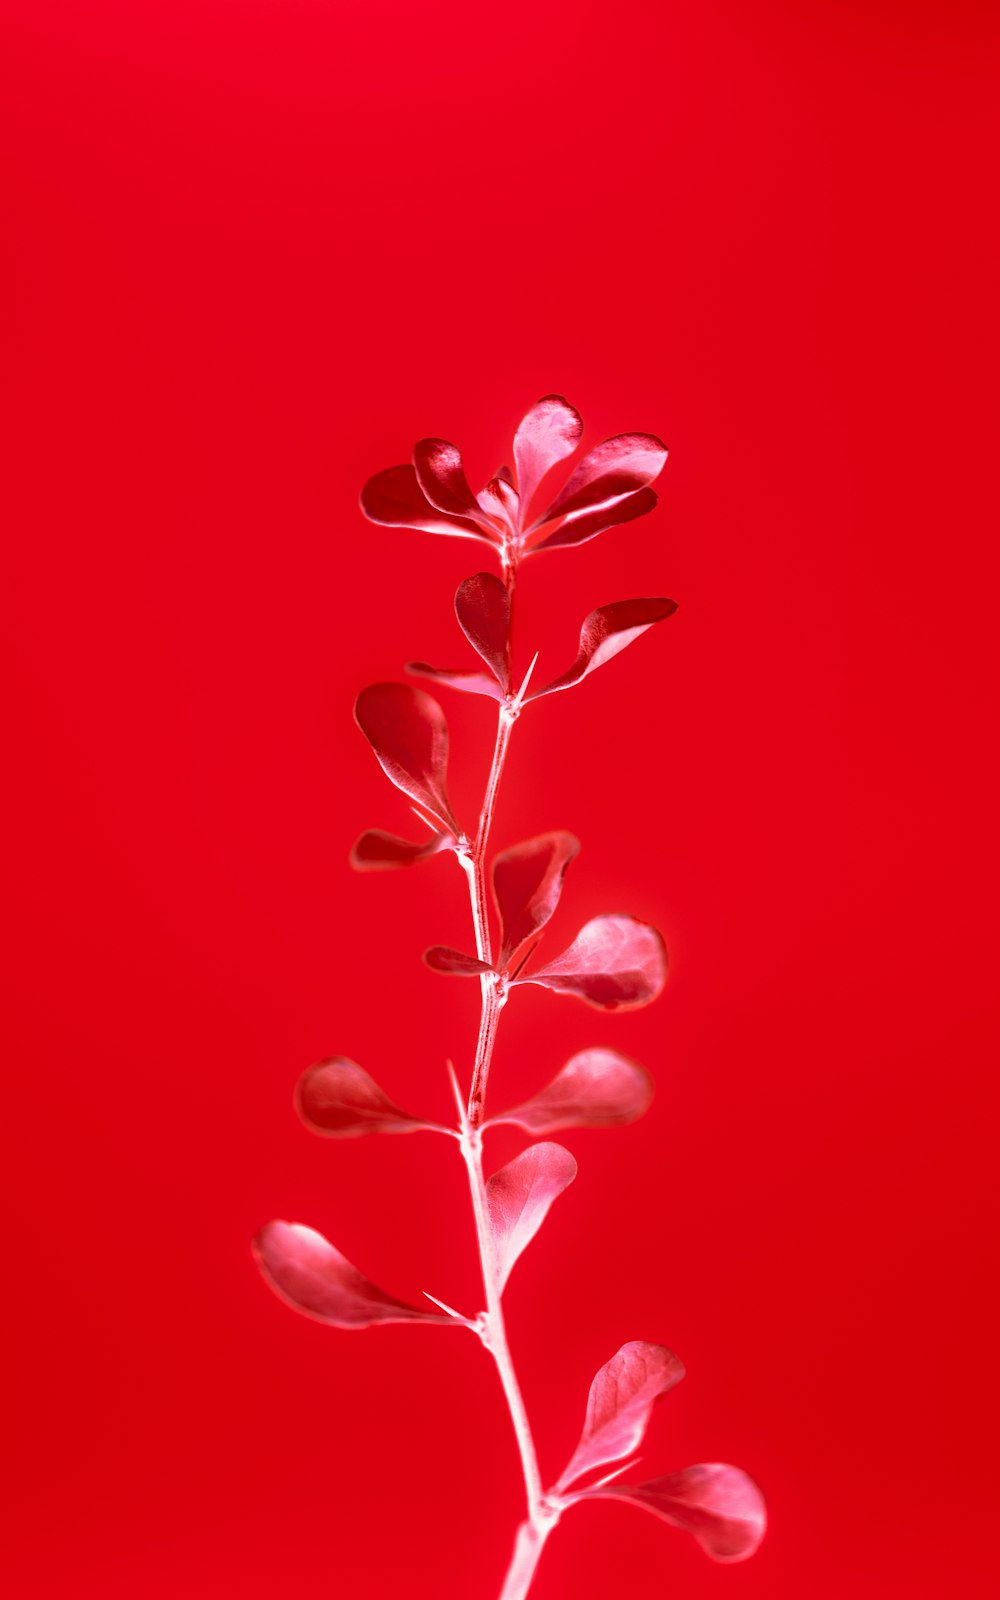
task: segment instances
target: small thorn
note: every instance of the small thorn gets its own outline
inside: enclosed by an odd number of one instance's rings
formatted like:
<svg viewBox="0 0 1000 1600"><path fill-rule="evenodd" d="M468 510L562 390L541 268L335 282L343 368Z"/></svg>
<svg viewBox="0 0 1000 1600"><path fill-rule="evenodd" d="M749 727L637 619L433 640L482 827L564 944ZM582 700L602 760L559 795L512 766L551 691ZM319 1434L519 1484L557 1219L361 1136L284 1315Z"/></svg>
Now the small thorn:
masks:
<svg viewBox="0 0 1000 1600"><path fill-rule="evenodd" d="M438 827L432 822L428 818L417 806L411 805L410 809L417 818L435 833L440 831Z"/></svg>
<svg viewBox="0 0 1000 1600"><path fill-rule="evenodd" d="M639 1464L642 1458L637 1457L626 1462L587 1487L591 1489L601 1488L619 1477L623 1474Z"/></svg>
<svg viewBox="0 0 1000 1600"><path fill-rule="evenodd" d="M452 1318L457 1321L466 1325L472 1325L469 1320L450 1306L427 1291L420 1291L426 1298Z"/></svg>
<svg viewBox="0 0 1000 1600"><path fill-rule="evenodd" d="M506 974L506 982L508 986L516 981L519 975L533 954L539 942L539 938L535 938L531 943L521 958L516 967Z"/></svg>
<svg viewBox="0 0 1000 1600"><path fill-rule="evenodd" d="M529 665L519 690L515 698L515 705L518 709L522 704L534 669L538 659L539 652L536 652Z"/></svg>
<svg viewBox="0 0 1000 1600"><path fill-rule="evenodd" d="M465 1104L453 1062L450 1058L445 1062L459 1118L460 1128L464 1133L467 1116Z"/></svg>

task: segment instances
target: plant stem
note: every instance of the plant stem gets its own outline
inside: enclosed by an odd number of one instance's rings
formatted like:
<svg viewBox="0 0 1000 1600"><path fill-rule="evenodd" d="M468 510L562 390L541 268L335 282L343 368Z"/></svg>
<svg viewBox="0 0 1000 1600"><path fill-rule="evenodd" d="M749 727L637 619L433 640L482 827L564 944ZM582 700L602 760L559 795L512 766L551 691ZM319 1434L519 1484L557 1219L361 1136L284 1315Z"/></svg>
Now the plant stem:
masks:
<svg viewBox="0 0 1000 1600"><path fill-rule="evenodd" d="M490 937L488 916L486 907L485 866L486 850L494 813L497 793L503 770L511 733L517 715L504 702L499 709L497 729L493 755L473 850L473 863L476 869L477 896L474 913L477 924L477 938L481 932L487 953L482 959L489 959Z"/></svg>
<svg viewBox="0 0 1000 1600"><path fill-rule="evenodd" d="M520 1454L530 1522L545 1520L542 1484L530 1425L507 1340L482 1161L482 1136L480 1130L467 1125L462 1136L462 1150L468 1173L487 1305L484 1342L495 1360L509 1409Z"/></svg>
<svg viewBox="0 0 1000 1600"><path fill-rule="evenodd" d="M500 1600L523 1600L529 1591L544 1544L558 1515L545 1499L531 1427L508 1344L483 1164L481 1125L484 1117L487 1085L499 1020L506 998L506 983L498 975L490 974L481 978L482 1007L470 1095L461 1130L461 1147L468 1174L486 1302L482 1328L483 1342L494 1358L507 1403L520 1456L528 1513L519 1529ZM486 886L486 852L510 737L520 707L509 699L500 705L494 750L475 839L469 852L459 857L467 873L478 958L484 962L493 961ZM512 600L516 567L504 571ZM507 655L510 667L510 636L508 632Z"/></svg>
<svg viewBox="0 0 1000 1600"><path fill-rule="evenodd" d="M511 1560L499 1600L523 1600L528 1593L549 1532L554 1524L551 1520L543 1522L526 1520L519 1527Z"/></svg>
<svg viewBox="0 0 1000 1600"><path fill-rule="evenodd" d="M476 836L470 857L466 858L470 887L477 952L480 961L491 962L492 956L486 886L486 851L495 808L496 797L505 762L510 736L516 716L505 702L500 706L494 750ZM501 1000L497 992L497 980L490 975L481 979L482 1015L468 1111L469 1123L477 1128L483 1117L488 1076Z"/></svg>

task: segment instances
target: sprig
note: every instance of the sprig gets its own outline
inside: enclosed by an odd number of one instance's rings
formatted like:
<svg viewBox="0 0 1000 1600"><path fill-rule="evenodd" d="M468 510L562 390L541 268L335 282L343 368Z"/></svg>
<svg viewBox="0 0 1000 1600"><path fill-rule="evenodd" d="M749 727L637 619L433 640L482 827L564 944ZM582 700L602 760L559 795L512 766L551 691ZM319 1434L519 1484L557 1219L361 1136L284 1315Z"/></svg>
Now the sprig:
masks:
<svg viewBox="0 0 1000 1600"><path fill-rule="evenodd" d="M677 609L669 598L638 598L600 605L583 620L576 659L549 684L530 689L536 656L516 689L512 665L512 603L519 567L533 554L581 543L652 510L667 450L653 434L622 434L583 454L554 495L549 476L579 445L584 424L562 396L550 395L529 410L513 440L514 471L504 466L479 494L471 492L457 447L439 438L418 442L411 463L380 472L362 490L362 509L373 522L475 540L494 551L500 572L479 571L459 584L454 603L459 628L479 661L448 669L411 661L408 672L457 691L487 697L498 705L493 757L477 825L468 832L455 815L448 793L449 736L444 711L427 691L402 682L373 683L358 695L354 716L382 768L424 826L423 837L412 841L377 828L364 831L350 851L357 870L404 869L445 851L454 855L468 881L475 953L435 944L423 953L428 968L447 976L479 979L481 990L480 1026L467 1094L448 1063L459 1116L451 1128L396 1106L361 1065L340 1056L324 1061L302 1075L295 1099L306 1127L330 1139L430 1131L456 1140L468 1174L486 1306L468 1317L426 1292L430 1308L408 1305L372 1283L316 1231L299 1223L271 1222L254 1243L260 1270L280 1298L302 1313L341 1329L407 1321L466 1328L478 1337L497 1365L520 1454L527 1501L500 1600L525 1600L545 1543L567 1509L601 1497L629 1503L689 1532L714 1560L732 1562L751 1556L765 1533L765 1508L759 1489L740 1468L707 1463L634 1484L619 1476L632 1470L654 1406L685 1374L680 1361L662 1345L629 1341L595 1374L579 1443L562 1473L546 1488L507 1339L502 1297L511 1272L578 1171L574 1156L547 1136L564 1128L626 1125L644 1113L654 1090L647 1070L610 1048L579 1051L534 1097L505 1112L486 1115L490 1072L501 1013L519 987L537 985L609 1013L648 1005L661 993L668 959L658 930L622 911L592 917L563 951L539 965L535 957L580 844L566 831L543 833L487 858L496 799L516 721L539 698L573 688ZM503 1123L521 1128L534 1142L487 1178L483 1157L484 1132Z"/></svg>

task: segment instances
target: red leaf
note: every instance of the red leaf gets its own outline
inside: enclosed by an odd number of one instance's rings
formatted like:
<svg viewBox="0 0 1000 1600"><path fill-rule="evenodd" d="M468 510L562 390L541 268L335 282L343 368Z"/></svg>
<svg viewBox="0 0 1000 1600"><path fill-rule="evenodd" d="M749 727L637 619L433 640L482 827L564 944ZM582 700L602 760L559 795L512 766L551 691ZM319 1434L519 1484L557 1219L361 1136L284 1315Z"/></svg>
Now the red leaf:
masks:
<svg viewBox="0 0 1000 1600"><path fill-rule="evenodd" d="M502 472L489 481L483 490L476 497L481 511L500 525L509 536L518 529L520 504L518 492L513 487L509 477L503 477Z"/></svg>
<svg viewBox="0 0 1000 1600"><path fill-rule="evenodd" d="M656 493L647 487L612 504L573 518L568 518L543 538L529 544L528 553L584 543L616 526L625 524L652 511L658 502Z"/></svg>
<svg viewBox="0 0 1000 1600"><path fill-rule="evenodd" d="M567 832L554 832L538 836L498 854L493 861L492 872L494 896L501 923L502 944L498 965L503 970L523 943L547 924L556 909L566 868L580 850L579 840Z"/></svg>
<svg viewBox="0 0 1000 1600"><path fill-rule="evenodd" d="M415 1308L392 1297L362 1275L349 1261L318 1232L304 1225L277 1221L267 1224L254 1242L255 1257L266 1281L281 1299L302 1313L324 1323L343 1328L357 1328L390 1322L456 1323L453 1318Z"/></svg>
<svg viewBox="0 0 1000 1600"><path fill-rule="evenodd" d="M419 441L414 448L414 466L419 486L431 505L447 515L472 520L492 543L502 543L503 532L483 510L471 489L466 478L461 455L457 447L445 440L431 438Z"/></svg>
<svg viewBox="0 0 1000 1600"><path fill-rule="evenodd" d="M583 423L579 413L560 395L549 395L539 400L521 421L514 438L514 453L519 491L523 511L526 517L536 489L551 467L571 454L578 444L583 430Z"/></svg>
<svg viewBox="0 0 1000 1600"><path fill-rule="evenodd" d="M766 1530L766 1506L758 1486L742 1470L723 1463L699 1464L636 1486L615 1484L586 1491L574 1499L595 1498L619 1499L636 1504L671 1524L691 1533L709 1556L719 1562L733 1563L747 1559L757 1551Z"/></svg>
<svg viewBox="0 0 1000 1600"><path fill-rule="evenodd" d="M560 992L572 994L601 1009L620 1010L646 1005L656 998L664 985L666 973L666 953L661 936L654 928L624 914L610 914L594 918L586 924L566 951L542 968L513 980L515 984L534 983Z"/></svg>
<svg viewBox="0 0 1000 1600"><path fill-rule="evenodd" d="M572 1155L560 1145L553 1143L540 1143L530 1147L494 1174L487 1182L486 1189L499 1289L502 1290L516 1261L538 1231L553 1202L575 1178L578 1166Z"/></svg>
<svg viewBox="0 0 1000 1600"><path fill-rule="evenodd" d="M656 623L673 615L677 608L676 602L661 597L616 602L596 609L587 616L581 628L578 655L572 666L546 686L529 695L530 700L567 688L581 681L592 671L609 661Z"/></svg>
<svg viewBox="0 0 1000 1600"><path fill-rule="evenodd" d="M654 435L636 433L617 436L595 447L579 462L563 489L539 522L547 522L558 516L574 520L601 507L610 506L652 483L661 471L667 456L666 446Z"/></svg>
<svg viewBox="0 0 1000 1600"><path fill-rule="evenodd" d="M477 524L465 518L444 514L431 505L422 492L413 465L407 464L383 470L371 478L362 489L360 500L362 510L370 521L385 526L414 528L447 536L472 538L493 544L494 540Z"/></svg>
<svg viewBox="0 0 1000 1600"><path fill-rule="evenodd" d="M436 833L422 843L415 843L379 829L366 830L355 842L350 853L350 863L358 871L384 870L407 867L452 847L455 838L449 833Z"/></svg>
<svg viewBox="0 0 1000 1600"><path fill-rule="evenodd" d="M411 662L406 665L407 672L436 681L457 690L487 696L498 702L503 700L503 690L492 675L480 671L464 669L446 669L436 668L422 662Z"/></svg>
<svg viewBox="0 0 1000 1600"><path fill-rule="evenodd" d="M441 822L445 828L457 835L460 830L451 810L446 788L448 733L444 715L436 701L424 692L406 684L378 683L363 689L355 704L355 719L372 747L377 759L391 781Z"/></svg>
<svg viewBox="0 0 1000 1600"><path fill-rule="evenodd" d="M489 572L482 572L469 577L459 585L454 601L457 619L469 642L491 669L505 694L509 689L508 649L510 626L510 600L507 587L499 577Z"/></svg>
<svg viewBox="0 0 1000 1600"><path fill-rule="evenodd" d="M591 1385L582 1435L574 1453L555 1487L560 1491L594 1468L627 1456L642 1442L655 1401L684 1377L683 1365L673 1353L662 1346L641 1341L627 1342L598 1372Z"/></svg>
<svg viewBox="0 0 1000 1600"><path fill-rule="evenodd" d="M647 1110L654 1091L653 1081L646 1069L613 1050L593 1048L575 1054L548 1086L526 1103L489 1120L489 1124L515 1124L536 1135L550 1133L567 1127L604 1127L633 1122Z"/></svg>
<svg viewBox="0 0 1000 1600"><path fill-rule="evenodd" d="M433 970L446 975L468 977L495 974L494 968L476 958L449 947L439 945L430 948L423 953L423 960Z"/></svg>
<svg viewBox="0 0 1000 1600"><path fill-rule="evenodd" d="M374 1132L407 1133L434 1126L404 1111L393 1103L365 1070L348 1058L334 1058L309 1068L298 1081L295 1094L296 1109L304 1122L312 1131L333 1137L352 1138Z"/></svg>

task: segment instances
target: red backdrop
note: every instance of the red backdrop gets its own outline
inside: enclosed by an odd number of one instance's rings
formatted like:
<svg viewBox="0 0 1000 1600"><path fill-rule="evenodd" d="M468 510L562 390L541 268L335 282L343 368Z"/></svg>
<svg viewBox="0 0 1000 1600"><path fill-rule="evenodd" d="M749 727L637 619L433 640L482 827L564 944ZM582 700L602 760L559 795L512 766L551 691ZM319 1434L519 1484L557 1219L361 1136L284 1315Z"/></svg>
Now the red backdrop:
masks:
<svg viewBox="0 0 1000 1600"><path fill-rule="evenodd" d="M627 910L662 926L673 958L667 993L650 1011L610 1019L535 989L520 993L504 1019L493 1092L510 1104L586 1043L612 1044L650 1065L660 1089L636 1128L565 1136L582 1170L511 1281L510 1331L549 1474L575 1441L590 1375L627 1337L670 1343L689 1377L659 1408L642 1455L649 1475L696 1460L734 1460L766 1489L772 1528L752 1563L714 1568L689 1540L624 1507L572 1513L545 1552L537 1600L604 1594L767 1597L993 1595L987 1170L992 1153L989 661L995 642L986 490L995 201L987 70L997 39L985 5L711 0L697 5L369 0L16 0L4 8L12 403L4 481L13 535L5 579L9 877L3 1148L5 1176L6 1587L14 1597L350 1594L493 1600L521 1504L516 1457L492 1368L472 1339L437 1329L326 1330L283 1309L256 1276L248 1241L272 1215L311 1222L394 1292L479 1304L458 1156L423 1137L333 1145L307 1135L290 1107L297 1073L328 1052L352 1055L408 1106L446 1112L445 1055L469 1068L476 996L421 967L425 944L469 941L463 881L446 858L408 875L352 876L347 847L365 825L405 829L406 814L351 721L355 691L413 658L462 660L450 595L481 562L473 545L369 527L356 509L360 483L430 433L462 444L477 482L494 471L527 404L558 389L583 410L591 442L626 429L656 431L672 449L654 516L526 568L518 627L522 662L537 644L549 677L568 663L585 612L628 594L673 594L680 612L576 692L544 702L516 731L495 842L559 826L583 839L548 947L600 910ZM489 753L490 708L449 696L455 801L470 817Z"/></svg>

